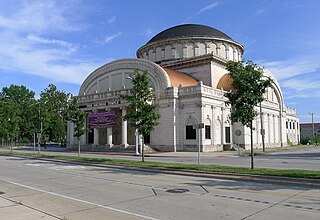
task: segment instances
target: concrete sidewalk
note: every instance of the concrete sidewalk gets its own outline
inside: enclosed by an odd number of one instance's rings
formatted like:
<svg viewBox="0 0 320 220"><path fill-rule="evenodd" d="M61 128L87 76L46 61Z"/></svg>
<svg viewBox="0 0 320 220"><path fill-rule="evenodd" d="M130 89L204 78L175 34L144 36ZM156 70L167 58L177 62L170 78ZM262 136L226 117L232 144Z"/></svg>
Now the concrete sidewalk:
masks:
<svg viewBox="0 0 320 220"><path fill-rule="evenodd" d="M25 206L22 204L15 203L4 197L0 196L0 211L1 219L12 220L34 220L38 219L47 220L52 220L61 219L53 216L35 209Z"/></svg>

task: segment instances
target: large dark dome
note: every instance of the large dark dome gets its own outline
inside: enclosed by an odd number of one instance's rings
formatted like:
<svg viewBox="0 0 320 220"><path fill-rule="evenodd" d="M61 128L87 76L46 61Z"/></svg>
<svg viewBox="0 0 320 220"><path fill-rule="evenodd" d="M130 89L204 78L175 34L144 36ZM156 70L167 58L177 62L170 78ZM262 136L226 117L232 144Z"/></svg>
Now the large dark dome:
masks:
<svg viewBox="0 0 320 220"><path fill-rule="evenodd" d="M214 28L208 26L195 24L183 24L185 25L180 25L173 27L172 27L161 32L155 36L150 40L149 40L147 44L152 43L163 40L176 38L185 37L206 37L221 38L234 41L229 36L218 30Z"/></svg>

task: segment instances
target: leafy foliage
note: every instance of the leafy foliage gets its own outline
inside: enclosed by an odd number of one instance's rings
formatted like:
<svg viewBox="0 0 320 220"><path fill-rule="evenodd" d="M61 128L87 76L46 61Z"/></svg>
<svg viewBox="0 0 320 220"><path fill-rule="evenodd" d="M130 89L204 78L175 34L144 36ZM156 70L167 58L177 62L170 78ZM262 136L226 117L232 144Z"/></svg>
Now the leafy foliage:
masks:
<svg viewBox="0 0 320 220"><path fill-rule="evenodd" d="M251 138L251 169L254 169L253 156L253 120L259 114L255 111L255 107L264 100L263 96L266 91L266 89L272 85L272 80L268 77L263 78L263 69L255 64L251 61L247 61L245 65L243 65L243 62L237 62L229 61L227 64L227 69L233 81L232 84L233 89L228 93L224 94L228 98L227 105L231 105L231 119L232 123L239 122L246 126L250 128Z"/></svg>
<svg viewBox="0 0 320 220"><path fill-rule="evenodd" d="M130 92L130 95L122 96L122 98L128 102L130 110L124 118L124 120L129 120L132 126L136 128L140 134L149 135L156 125L157 126L159 124L157 120L161 117L156 111L157 105L153 104L154 96L154 92L150 89L149 82L148 73L149 72L145 71L141 73L136 69L132 75L131 74L132 82L133 86Z"/></svg>
<svg viewBox="0 0 320 220"><path fill-rule="evenodd" d="M67 124L68 109L67 106L72 94L62 91L58 91L56 85L50 84L45 90L41 92L40 97L39 103L40 113L40 120L43 125L43 135L48 137L48 141L58 141L62 143L66 143L67 128L66 130Z"/></svg>
<svg viewBox="0 0 320 220"><path fill-rule="evenodd" d="M68 120L72 122L75 125L74 130L74 137L77 137L79 140L80 136L81 136L86 133L87 129L85 125L85 122L87 115L88 114L80 109L79 110L78 100L75 98L74 98L69 102L68 111Z"/></svg>
<svg viewBox="0 0 320 220"><path fill-rule="evenodd" d="M11 85L10 87L6 87L2 88L0 95L0 135L2 138L9 139L11 142L18 139L22 140L30 137L32 133L35 126L34 114L34 110L36 101L34 97L35 93L31 91L24 86Z"/></svg>
<svg viewBox="0 0 320 220"><path fill-rule="evenodd" d="M263 78L263 69L255 64L251 61L247 61L245 65L243 65L243 62L235 62L229 61L227 64L227 69L229 72L233 81L232 84L233 90L225 95L228 99L226 103L227 105L231 105L231 122L240 122L244 125L251 127L253 119L258 115L254 108L261 102L264 100L263 94L267 91L265 90L272 85L272 80L268 77Z"/></svg>

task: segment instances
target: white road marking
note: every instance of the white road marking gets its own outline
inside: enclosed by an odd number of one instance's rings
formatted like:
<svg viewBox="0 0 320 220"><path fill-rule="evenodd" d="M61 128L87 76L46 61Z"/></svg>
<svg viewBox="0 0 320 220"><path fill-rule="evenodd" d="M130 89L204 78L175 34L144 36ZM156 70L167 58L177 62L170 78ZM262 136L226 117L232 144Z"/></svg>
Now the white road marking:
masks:
<svg viewBox="0 0 320 220"><path fill-rule="evenodd" d="M118 212L146 219L155 220L160 220L155 218L146 216L131 212L115 208L108 206L95 203L79 199L67 196L52 192L35 188L33 187L22 184L7 180L3 181L5 182L27 188L37 191L49 194L56 196L60 196L60 197L76 201L96 206L102 208L107 209Z"/></svg>
<svg viewBox="0 0 320 220"><path fill-rule="evenodd" d="M49 169L57 170L74 169L83 169L86 167L79 165L62 165L51 163L46 163L44 164L40 163L28 163L25 165L30 166L38 167L42 166L45 167Z"/></svg>

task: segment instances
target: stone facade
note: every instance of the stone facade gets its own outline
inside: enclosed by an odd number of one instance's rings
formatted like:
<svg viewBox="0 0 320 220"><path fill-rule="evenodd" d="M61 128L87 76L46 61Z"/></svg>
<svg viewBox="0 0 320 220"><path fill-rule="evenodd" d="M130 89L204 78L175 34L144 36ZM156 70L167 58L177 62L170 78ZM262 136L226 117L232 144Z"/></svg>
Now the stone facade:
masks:
<svg viewBox="0 0 320 220"><path fill-rule="evenodd" d="M133 149L136 141L134 130L127 121L123 121L121 117L125 115L127 103L121 101L119 95L128 93L132 85L128 78L134 70L148 71L150 84L156 95L154 102L159 105L160 123L150 135L150 143L146 144L155 150L164 151L197 151L200 138L201 151L220 151L238 145L248 149L250 145L250 130L238 123L232 125L230 119L230 108L225 106L226 99L224 95L228 90L227 72L225 68L227 60L240 61L244 50L243 46L230 38L225 39L214 36L183 36L163 39L146 44L137 51L138 58L116 60L101 67L90 74L81 86L78 97L80 106L84 111L105 111L112 110L116 111L116 125L112 128L95 129L81 138L81 143L89 148L102 149L118 148L123 149ZM261 134L261 126L265 132L265 139L266 147L277 147L284 146L291 142L295 144L299 142L299 122L295 110L285 107L281 90L279 85L268 70L263 73L275 81L265 94L265 100L261 105L261 113L254 122L253 140L256 148L262 148ZM69 123L68 132L69 147L75 146L76 141L73 137L73 125ZM200 134L192 128L193 124L204 123L205 127ZM296 125L289 128L285 124L289 122ZM242 131L240 136L235 136L236 130ZM172 76L179 73L179 81ZM259 105L256 111L260 111Z"/></svg>

